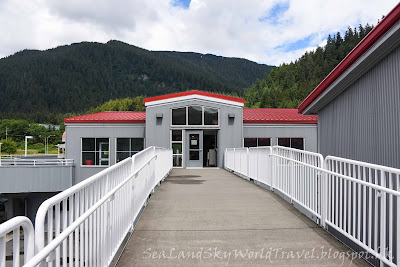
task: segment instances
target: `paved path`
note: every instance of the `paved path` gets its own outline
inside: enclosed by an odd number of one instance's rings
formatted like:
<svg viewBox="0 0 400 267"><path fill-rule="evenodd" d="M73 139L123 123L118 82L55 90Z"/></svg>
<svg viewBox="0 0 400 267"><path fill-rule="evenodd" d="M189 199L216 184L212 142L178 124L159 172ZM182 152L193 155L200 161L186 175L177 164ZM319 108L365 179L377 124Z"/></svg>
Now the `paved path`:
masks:
<svg viewBox="0 0 400 267"><path fill-rule="evenodd" d="M259 265L282 266L369 266L365 261L358 259L352 261L345 253L351 251L277 195L242 179L224 170L218 169L175 169L152 197L127 246L119 261L117 266L238 266Z"/></svg>

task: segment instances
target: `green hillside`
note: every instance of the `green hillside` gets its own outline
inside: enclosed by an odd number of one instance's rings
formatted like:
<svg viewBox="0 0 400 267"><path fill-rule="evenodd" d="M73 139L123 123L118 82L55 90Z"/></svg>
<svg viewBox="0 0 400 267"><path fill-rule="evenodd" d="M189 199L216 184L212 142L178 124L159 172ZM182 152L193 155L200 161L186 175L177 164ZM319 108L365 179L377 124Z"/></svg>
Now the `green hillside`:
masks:
<svg viewBox="0 0 400 267"><path fill-rule="evenodd" d="M156 52L143 49L117 41L110 41L106 44L85 42L59 47L45 51L25 50L0 60L0 112L3 118L17 114L23 116L35 114L37 118L45 114L62 114L72 112L84 112L112 99L141 96L151 96L195 89L243 96L245 88L249 88L257 79L261 79L273 67L237 58L226 58L207 54L172 52Z"/></svg>

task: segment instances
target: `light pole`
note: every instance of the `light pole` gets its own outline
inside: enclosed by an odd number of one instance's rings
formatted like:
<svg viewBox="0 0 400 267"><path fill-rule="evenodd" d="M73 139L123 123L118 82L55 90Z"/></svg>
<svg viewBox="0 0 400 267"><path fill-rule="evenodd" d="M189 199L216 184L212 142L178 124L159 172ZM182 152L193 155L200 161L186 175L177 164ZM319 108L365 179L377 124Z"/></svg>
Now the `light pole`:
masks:
<svg viewBox="0 0 400 267"><path fill-rule="evenodd" d="M27 155L27 139L30 139L34 137L31 136L25 136L25 158Z"/></svg>
<svg viewBox="0 0 400 267"><path fill-rule="evenodd" d="M46 147L47 145L47 152L45 151L46 154L48 154L48 138L56 135L49 135L47 138Z"/></svg>
<svg viewBox="0 0 400 267"><path fill-rule="evenodd" d="M1 154L1 147L2 143L0 143L0 167L1 165L1 159L2 155Z"/></svg>

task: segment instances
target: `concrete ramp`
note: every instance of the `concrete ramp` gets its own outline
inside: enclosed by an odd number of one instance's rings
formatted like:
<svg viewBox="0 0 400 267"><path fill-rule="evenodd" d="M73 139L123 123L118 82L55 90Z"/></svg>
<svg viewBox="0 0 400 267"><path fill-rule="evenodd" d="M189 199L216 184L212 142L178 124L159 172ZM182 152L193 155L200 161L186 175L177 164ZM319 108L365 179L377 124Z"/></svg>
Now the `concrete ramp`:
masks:
<svg viewBox="0 0 400 267"><path fill-rule="evenodd" d="M224 170L218 169L175 169L152 197L119 261L118 266L230 266L266 265L275 266L368 266L370 265L293 207L274 193L246 181Z"/></svg>

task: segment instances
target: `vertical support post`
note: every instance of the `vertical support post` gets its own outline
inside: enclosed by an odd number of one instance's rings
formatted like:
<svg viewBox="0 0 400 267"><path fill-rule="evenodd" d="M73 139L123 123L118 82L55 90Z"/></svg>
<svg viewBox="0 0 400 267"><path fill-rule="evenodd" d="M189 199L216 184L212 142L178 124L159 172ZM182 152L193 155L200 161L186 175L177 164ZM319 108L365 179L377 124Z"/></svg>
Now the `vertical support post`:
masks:
<svg viewBox="0 0 400 267"><path fill-rule="evenodd" d="M290 165L289 176L289 182L288 182L290 197L290 203L293 204L293 194L294 186L293 188L294 174L294 163L295 162L291 161L287 163ZM293 152L294 151L290 151L290 159L294 159Z"/></svg>
<svg viewBox="0 0 400 267"><path fill-rule="evenodd" d="M236 165L235 167L236 161L236 148L234 148L233 151L233 169L232 169L235 173L236 169Z"/></svg>
<svg viewBox="0 0 400 267"><path fill-rule="evenodd" d="M324 228L326 228L326 223L328 207L328 196L327 198L328 192L328 174L325 172L320 172L321 188L321 195L320 193L321 201L321 221L323 221L319 224ZM319 160L321 165L321 168L325 170L329 170L328 168L328 164L324 163L324 160L320 158Z"/></svg>
<svg viewBox="0 0 400 267"><path fill-rule="evenodd" d="M246 176L249 177L249 147L248 149L247 147L246 152L247 165L246 172Z"/></svg>

